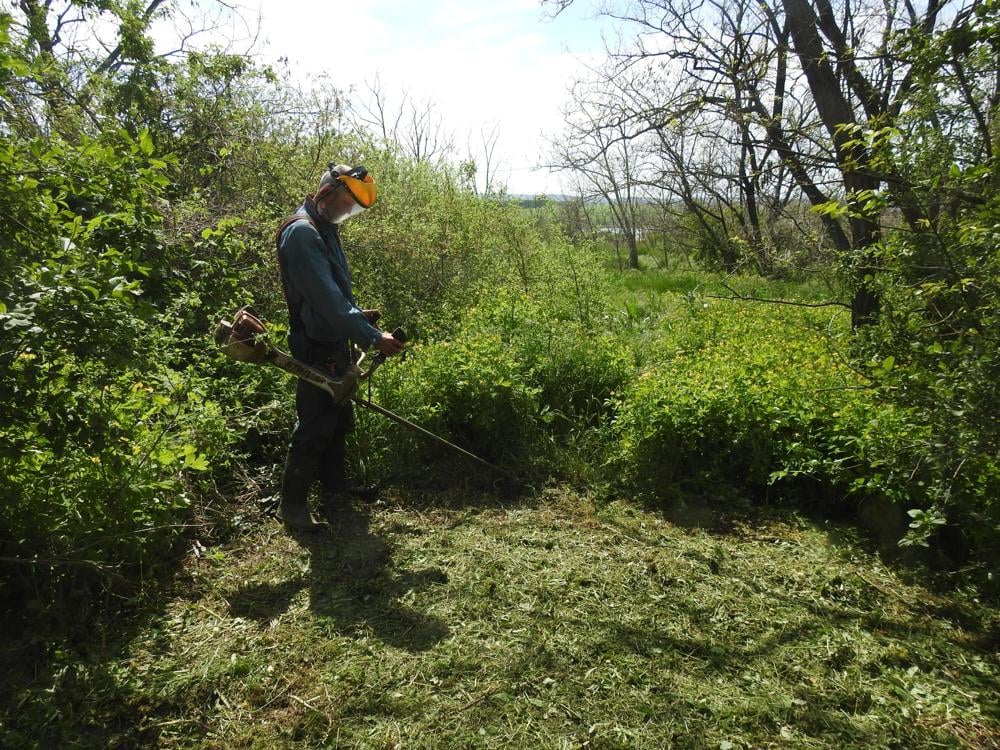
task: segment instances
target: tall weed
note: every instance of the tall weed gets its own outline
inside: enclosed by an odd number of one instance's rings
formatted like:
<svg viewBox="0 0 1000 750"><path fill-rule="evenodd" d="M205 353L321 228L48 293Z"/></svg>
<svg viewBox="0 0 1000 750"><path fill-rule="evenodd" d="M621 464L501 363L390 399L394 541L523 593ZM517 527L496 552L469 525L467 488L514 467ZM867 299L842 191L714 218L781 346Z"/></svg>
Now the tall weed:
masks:
<svg viewBox="0 0 1000 750"><path fill-rule="evenodd" d="M521 471L553 470L553 447L574 434L590 433L610 416L610 399L627 379L632 367L631 354L612 337L590 333L582 324L552 319L550 308L517 293L503 293L471 312L460 332L453 339L414 346L411 361L387 365L378 376L377 391L379 401L488 459ZM379 428L372 435L359 437L369 452L380 443L393 465L408 464L413 467L443 456L434 444L394 428Z"/></svg>
<svg viewBox="0 0 1000 750"><path fill-rule="evenodd" d="M834 421L834 413L857 391L857 378L834 359L823 336L808 331L826 322L821 315L762 307L750 308L724 303L687 307L682 319L674 319L659 332L659 358L649 364L616 402L615 433L619 441L615 464L620 476L648 496L666 497L685 489L720 482L746 489L762 489L790 459L816 449L818 436Z"/></svg>

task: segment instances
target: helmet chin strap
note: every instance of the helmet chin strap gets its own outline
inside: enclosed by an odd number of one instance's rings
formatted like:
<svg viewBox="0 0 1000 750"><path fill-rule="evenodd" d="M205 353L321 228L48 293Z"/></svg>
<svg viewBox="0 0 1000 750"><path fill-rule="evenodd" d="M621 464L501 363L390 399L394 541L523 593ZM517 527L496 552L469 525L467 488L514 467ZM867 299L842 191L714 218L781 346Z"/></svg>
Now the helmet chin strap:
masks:
<svg viewBox="0 0 1000 750"><path fill-rule="evenodd" d="M325 184L314 194L313 199L317 204L322 200L327 197L337 189L337 184Z"/></svg>
<svg viewBox="0 0 1000 750"><path fill-rule="evenodd" d="M332 223L339 223L334 221L333 220L328 205L321 206L322 197L314 199L317 212L323 220Z"/></svg>
<svg viewBox="0 0 1000 750"><path fill-rule="evenodd" d="M330 185L325 185L313 197L313 202L322 219L330 223L339 224L342 220L339 215L332 214L331 209L331 204L328 202L324 204L323 201L331 196L337 190L336 186Z"/></svg>

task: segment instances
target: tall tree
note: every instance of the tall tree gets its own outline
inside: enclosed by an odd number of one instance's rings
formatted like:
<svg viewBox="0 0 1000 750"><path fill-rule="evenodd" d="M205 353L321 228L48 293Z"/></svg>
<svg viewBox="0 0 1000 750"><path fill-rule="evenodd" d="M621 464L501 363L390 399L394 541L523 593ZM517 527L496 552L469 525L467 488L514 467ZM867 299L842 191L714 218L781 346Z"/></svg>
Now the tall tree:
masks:
<svg viewBox="0 0 1000 750"><path fill-rule="evenodd" d="M367 97L354 106L353 117L358 128L373 135L381 145L399 150L404 156L418 162L439 164L454 153L454 135L446 129L442 116L432 101L415 99L407 92L401 93L399 104L394 104L378 76L367 84Z"/></svg>
<svg viewBox="0 0 1000 750"><path fill-rule="evenodd" d="M656 65L689 82L684 97L660 85L661 95L632 116L646 125L629 129L631 138L647 129L662 130L682 112L720 111L736 128L731 146L739 156L733 161L752 240L756 242L759 220L757 178L780 164L814 206L828 208L834 200L845 204L845 212L826 210L821 216L833 245L845 254L854 279L853 320L858 325L875 320L880 302L871 281L878 268L872 251L879 237L881 203L871 197L886 188L911 228L919 232L927 217L925 208L907 189L907 180L883 159L876 160L873 141L897 127L914 95L917 78L912 60L897 53L902 39L933 34L947 17L952 29L961 30L983 0L953 3L931 0L919 7L908 0L888 0L884 3L819 0L783 0L774 6L755 0L706 0L702 1L638 0L608 5L606 13L638 31L632 46L614 55L624 66ZM955 76L973 112L985 115L985 108L972 104L972 84L962 89L960 65ZM983 140L982 116L972 124ZM551 0L559 10L573 0Z"/></svg>
<svg viewBox="0 0 1000 750"><path fill-rule="evenodd" d="M580 177L580 193L585 200L600 199L609 207L614 223L610 229L625 242L628 252L628 267L638 269L638 250L640 187L640 174L643 168L641 148L632 140L627 121L613 114L608 118L609 110L606 100L607 91L581 82L574 87L574 104L565 114L566 127L562 136L551 143L552 159L548 166L555 170L567 170Z"/></svg>

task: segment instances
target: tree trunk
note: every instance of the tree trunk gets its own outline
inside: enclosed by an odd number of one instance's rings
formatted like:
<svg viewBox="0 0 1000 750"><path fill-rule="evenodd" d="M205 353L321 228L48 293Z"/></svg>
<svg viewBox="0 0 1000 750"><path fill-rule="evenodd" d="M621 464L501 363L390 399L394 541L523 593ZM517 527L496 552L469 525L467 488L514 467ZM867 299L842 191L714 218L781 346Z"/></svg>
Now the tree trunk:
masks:
<svg viewBox="0 0 1000 750"><path fill-rule="evenodd" d="M853 252L856 259L855 272L855 289L851 304L852 324L855 328L877 322L880 302L872 283L875 273L875 260L872 249L879 236L878 226L850 196L864 190L875 190L878 186L878 180L867 176L849 175L844 179L849 194L851 236Z"/></svg>
<svg viewBox="0 0 1000 750"><path fill-rule="evenodd" d="M632 229L626 233L626 238L629 250L628 261L629 268L634 269L639 269L637 241L635 230Z"/></svg>
<svg viewBox="0 0 1000 750"><path fill-rule="evenodd" d="M875 322L878 316L879 298L870 281L875 272L871 248L877 239L877 224L855 200L861 190L876 190L880 181L870 176L870 155L850 126L856 124L854 111L842 89L819 33L819 19L807 0L783 0L790 33L819 115L833 142L838 167L842 175L851 215L851 251L855 261L855 292L852 301L852 323L855 327Z"/></svg>

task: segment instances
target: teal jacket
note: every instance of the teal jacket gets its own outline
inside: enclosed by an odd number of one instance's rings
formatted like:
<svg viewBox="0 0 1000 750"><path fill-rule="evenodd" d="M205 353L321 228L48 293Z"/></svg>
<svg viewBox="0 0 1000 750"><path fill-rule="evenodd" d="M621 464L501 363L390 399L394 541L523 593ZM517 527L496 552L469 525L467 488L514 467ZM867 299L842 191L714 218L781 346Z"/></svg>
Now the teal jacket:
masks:
<svg viewBox="0 0 1000 750"><path fill-rule="evenodd" d="M350 340L366 349L381 337L381 331L370 323L354 302L349 264L341 245L337 227L318 216L311 198L307 199L295 214L302 218L287 226L278 239L278 254L288 302L292 332L301 333L311 340L330 343Z"/></svg>

